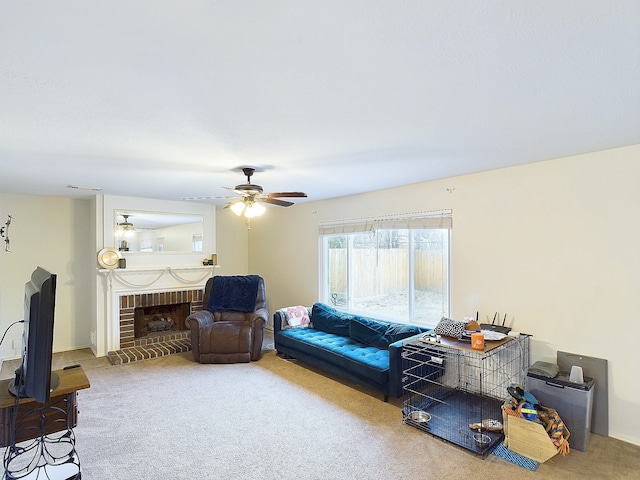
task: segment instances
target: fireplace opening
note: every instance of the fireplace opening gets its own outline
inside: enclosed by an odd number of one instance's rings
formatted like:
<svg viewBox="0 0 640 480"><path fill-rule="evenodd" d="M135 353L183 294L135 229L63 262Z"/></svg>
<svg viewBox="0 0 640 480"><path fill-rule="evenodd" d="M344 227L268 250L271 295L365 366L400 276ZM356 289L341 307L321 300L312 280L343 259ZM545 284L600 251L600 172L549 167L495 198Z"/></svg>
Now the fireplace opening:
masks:
<svg viewBox="0 0 640 480"><path fill-rule="evenodd" d="M191 312L191 304L188 302L166 305L162 305L139 307L134 308L134 334L135 338L150 337L186 330L185 324L185 320Z"/></svg>

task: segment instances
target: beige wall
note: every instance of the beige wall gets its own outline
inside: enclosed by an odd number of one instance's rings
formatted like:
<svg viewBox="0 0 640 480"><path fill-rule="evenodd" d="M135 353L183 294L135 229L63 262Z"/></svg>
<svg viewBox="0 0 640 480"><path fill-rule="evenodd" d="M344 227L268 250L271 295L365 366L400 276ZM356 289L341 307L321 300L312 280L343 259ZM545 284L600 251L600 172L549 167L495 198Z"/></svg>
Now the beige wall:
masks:
<svg viewBox="0 0 640 480"><path fill-rule="evenodd" d="M5 194L0 194L0 224L4 224L8 213L15 217L10 227L11 253L4 253L4 243L0 242L0 329L0 335L14 321L23 318L23 304L24 286L34 268L39 264L58 275L54 337L54 352L58 352L91 346L90 332L102 328L96 313L96 273L98 266L95 253L102 247L101 223L103 218L98 214L103 208L94 200L74 200L66 198ZM215 233L218 228L223 232L217 245L215 240L210 243L216 247L221 268L215 274L248 274L248 231L245 225L226 210L212 216L217 224L204 234ZM12 348L13 340L21 340L22 325L16 325L9 330L0 349L0 360L19 358L20 351ZM197 255L198 262L212 251ZM156 202L158 208L166 207L167 202Z"/></svg>
<svg viewBox="0 0 640 480"><path fill-rule="evenodd" d="M640 445L640 387L635 370L640 361L640 327L635 308L635 290L640 284L640 250L635 243L640 236L640 188L640 145L606 151L330 200L302 203L289 208L269 207L264 216L253 220L250 231L240 219L225 209L216 213L216 251L221 266L215 273L227 275L257 273L265 277L270 312L293 303L309 305L317 300L318 280L317 224L324 221L444 208L453 208L452 261L452 317L459 318L480 311L483 316L507 312L515 329L533 334L533 360L553 360L558 349L609 360L610 435ZM89 331L97 318L91 307L95 277L96 207L91 201L44 197L0 194L0 224L9 212L16 217L10 229L13 254L0 252L0 328L3 332L12 321L22 318L23 287L35 265L41 265L59 274L54 352L89 346ZM20 337L21 329L18 325L10 330L0 350L1 359L17 358L11 341Z"/></svg>
<svg viewBox="0 0 640 480"><path fill-rule="evenodd" d="M39 265L57 275L56 306L54 337L54 351L62 351L85 347L89 344L89 331L94 315L91 309L91 283L96 270L85 262L93 248L91 241L92 233L90 201L62 198L0 194L0 220L3 225L7 214L15 216L10 227L11 253L4 253L4 241L0 253L0 328L1 334L13 322L23 318L24 286L34 269ZM21 352L12 348L13 340L21 340L22 325L16 325L9 330L1 347L1 359L18 358Z"/></svg>
<svg viewBox="0 0 640 480"><path fill-rule="evenodd" d="M220 267L215 270L215 275L245 275L249 273L248 256L248 235L249 231L243 221L229 210L222 209L217 211L216 217L217 249L218 262Z"/></svg>
<svg viewBox="0 0 640 480"><path fill-rule="evenodd" d="M264 216L254 220L249 235L249 270L265 276L270 313L287 305L312 304L318 297L318 273L317 228L319 222L445 208L453 208L452 255L452 316L457 319L480 312L484 320L496 312L506 313L515 330L533 334L532 360L555 361L556 351L561 350L607 359L609 364L610 435L640 444L640 401L640 383L635 372L640 360L640 322L636 317L635 289L640 286L640 249L637 244L640 233L640 145L629 147L441 180L330 200L304 203L285 209L270 208Z"/></svg>

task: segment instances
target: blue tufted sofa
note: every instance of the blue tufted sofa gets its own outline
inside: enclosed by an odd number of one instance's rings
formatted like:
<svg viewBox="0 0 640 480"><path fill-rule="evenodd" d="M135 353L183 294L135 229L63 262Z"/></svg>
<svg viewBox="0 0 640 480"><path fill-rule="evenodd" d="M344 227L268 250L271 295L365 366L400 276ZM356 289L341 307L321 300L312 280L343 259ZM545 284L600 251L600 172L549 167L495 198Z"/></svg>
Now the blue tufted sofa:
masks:
<svg viewBox="0 0 640 480"><path fill-rule="evenodd" d="M415 336L419 336L430 330L425 328L354 315L340 312L325 304L317 303L310 307L291 307L278 310L274 314L274 343L278 354L298 359L306 363L383 393L386 402L389 395L397 398L402 396L402 372L401 349L403 340ZM308 317L302 320L296 310L304 309Z"/></svg>

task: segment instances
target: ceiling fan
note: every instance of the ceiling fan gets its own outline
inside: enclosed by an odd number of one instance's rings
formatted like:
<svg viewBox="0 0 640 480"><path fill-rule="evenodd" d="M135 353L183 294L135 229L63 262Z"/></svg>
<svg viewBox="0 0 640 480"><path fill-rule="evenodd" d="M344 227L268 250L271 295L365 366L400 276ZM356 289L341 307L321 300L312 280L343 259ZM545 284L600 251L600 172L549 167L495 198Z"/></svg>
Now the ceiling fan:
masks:
<svg viewBox="0 0 640 480"><path fill-rule="evenodd" d="M151 225L141 225L139 222L139 217L135 224L129 219L135 215L117 212L116 218L117 222L116 225L117 229L116 231L116 235L121 236L131 236L136 233L146 230L153 230L157 228ZM120 221L120 217L124 218Z"/></svg>
<svg viewBox="0 0 640 480"><path fill-rule="evenodd" d="M223 187L241 196L226 204L224 208L230 208L238 217L244 213L244 217L251 218L261 215L266 209L260 203L266 203L286 207L293 205L293 201L281 200L281 198L303 198L308 196L302 192L286 192L264 193L263 188L259 185L251 183L251 178L255 171L253 167L245 167L241 169L247 178L247 183L237 185L233 188L227 187Z"/></svg>

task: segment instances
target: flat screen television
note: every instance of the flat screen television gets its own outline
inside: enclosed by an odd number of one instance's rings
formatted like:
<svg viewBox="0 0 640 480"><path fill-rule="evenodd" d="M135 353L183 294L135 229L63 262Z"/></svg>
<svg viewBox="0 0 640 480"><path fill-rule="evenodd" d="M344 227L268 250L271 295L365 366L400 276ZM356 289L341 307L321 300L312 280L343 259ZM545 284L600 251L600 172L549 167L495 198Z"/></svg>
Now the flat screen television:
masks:
<svg viewBox="0 0 640 480"><path fill-rule="evenodd" d="M14 396L33 398L40 403L49 402L51 391L57 387L59 380L58 375L51 371L55 306L56 282L56 275L38 266L32 273L29 281L25 284L24 307L24 319L22 339L22 357L21 364L15 372L15 377L9 385L9 390Z"/></svg>

